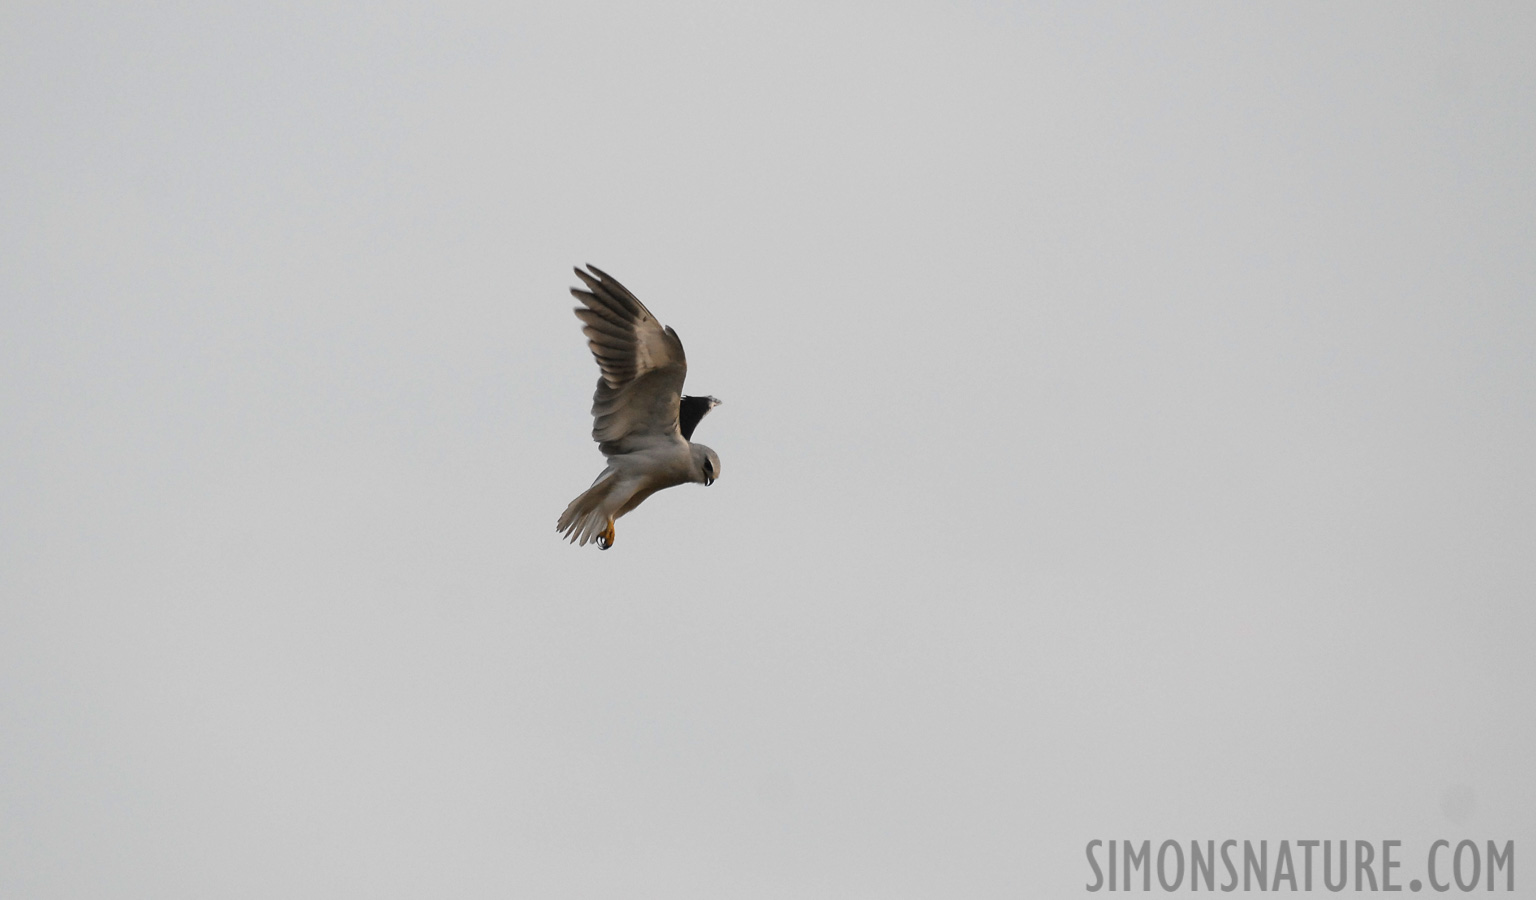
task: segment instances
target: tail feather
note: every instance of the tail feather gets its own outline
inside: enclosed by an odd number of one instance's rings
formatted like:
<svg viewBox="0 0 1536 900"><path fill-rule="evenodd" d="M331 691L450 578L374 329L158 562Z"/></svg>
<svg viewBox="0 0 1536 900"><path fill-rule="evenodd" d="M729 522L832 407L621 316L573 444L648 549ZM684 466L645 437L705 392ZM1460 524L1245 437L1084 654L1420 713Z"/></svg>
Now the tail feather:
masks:
<svg viewBox="0 0 1536 900"><path fill-rule="evenodd" d="M615 513L622 499L614 495L619 481L617 474L606 470L590 488L571 501L558 520L557 531L574 543L583 546L605 529L609 518Z"/></svg>

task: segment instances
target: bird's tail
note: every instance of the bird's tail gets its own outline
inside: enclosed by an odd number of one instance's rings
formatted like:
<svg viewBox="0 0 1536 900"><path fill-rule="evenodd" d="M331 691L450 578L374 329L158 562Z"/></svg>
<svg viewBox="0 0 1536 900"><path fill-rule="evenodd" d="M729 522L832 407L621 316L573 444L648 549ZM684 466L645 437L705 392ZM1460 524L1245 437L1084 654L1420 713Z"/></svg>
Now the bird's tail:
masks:
<svg viewBox="0 0 1536 900"><path fill-rule="evenodd" d="M611 516L616 512L619 498L614 495L620 478L616 472L605 470L590 488L571 501L558 520L557 531L572 542L583 546L605 529Z"/></svg>

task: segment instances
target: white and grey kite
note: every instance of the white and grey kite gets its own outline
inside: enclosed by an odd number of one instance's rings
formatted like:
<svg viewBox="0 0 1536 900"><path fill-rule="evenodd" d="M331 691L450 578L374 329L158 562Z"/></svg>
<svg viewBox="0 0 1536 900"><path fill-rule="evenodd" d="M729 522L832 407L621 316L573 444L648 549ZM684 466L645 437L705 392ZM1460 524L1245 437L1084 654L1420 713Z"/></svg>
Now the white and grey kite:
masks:
<svg viewBox="0 0 1536 900"><path fill-rule="evenodd" d="M590 488L572 501L558 520L557 531L582 546L593 540L606 550L614 544L614 522L659 490L689 482L711 485L721 472L720 459L712 449L690 441L695 425L720 401L713 397L681 396L687 366L682 343L672 328L663 326L629 290L589 263L590 272L574 269L588 289L571 288L571 293L584 305L574 310L602 373L593 399L593 437L609 463Z"/></svg>

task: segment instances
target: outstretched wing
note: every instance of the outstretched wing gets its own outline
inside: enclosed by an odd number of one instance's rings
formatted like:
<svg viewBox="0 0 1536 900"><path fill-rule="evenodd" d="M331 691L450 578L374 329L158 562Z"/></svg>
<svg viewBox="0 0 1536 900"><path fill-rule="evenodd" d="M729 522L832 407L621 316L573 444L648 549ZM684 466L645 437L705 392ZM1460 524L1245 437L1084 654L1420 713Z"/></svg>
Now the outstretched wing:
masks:
<svg viewBox="0 0 1536 900"><path fill-rule="evenodd" d="M632 293L604 272L589 264L590 274L577 267L574 271L588 289L571 288L571 293L585 306L574 309L602 374L593 398L594 436L605 456L624 454L646 443L646 439L678 434L680 394L686 374L686 361L681 341L671 328L662 326Z"/></svg>

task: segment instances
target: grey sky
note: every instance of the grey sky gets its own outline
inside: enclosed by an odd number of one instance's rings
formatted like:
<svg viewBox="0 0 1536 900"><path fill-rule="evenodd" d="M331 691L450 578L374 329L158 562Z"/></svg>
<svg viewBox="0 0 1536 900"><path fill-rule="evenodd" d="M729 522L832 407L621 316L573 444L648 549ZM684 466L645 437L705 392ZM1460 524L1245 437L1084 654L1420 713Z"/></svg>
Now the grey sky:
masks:
<svg viewBox="0 0 1536 900"><path fill-rule="evenodd" d="M1082 847L1096 839L1403 839L1404 884L1432 839L1509 839L1536 848L1536 611L1536 64L1536 9L1527 4L1109 5L963 4L700 4L8 5L0 15L0 753L0 895L7 897L1019 897L1075 895L1090 878ZM720 482L661 493L621 522L612 552L560 543L554 519L601 467L586 411L597 372L570 311L571 266L589 261L618 277L685 341L692 391L725 400L696 433L722 456Z"/></svg>

